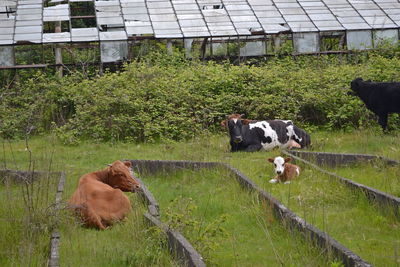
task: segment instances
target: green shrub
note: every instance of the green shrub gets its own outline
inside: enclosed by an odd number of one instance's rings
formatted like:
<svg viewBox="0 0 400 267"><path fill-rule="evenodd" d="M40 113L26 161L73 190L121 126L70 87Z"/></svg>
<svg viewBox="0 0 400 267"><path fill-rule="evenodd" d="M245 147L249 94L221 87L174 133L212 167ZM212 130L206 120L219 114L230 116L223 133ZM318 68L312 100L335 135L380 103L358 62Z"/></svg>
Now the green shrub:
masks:
<svg viewBox="0 0 400 267"><path fill-rule="evenodd" d="M386 55L386 53L373 52L356 56L319 56L277 57L256 65L234 65L227 62L220 63L192 61L186 60L182 54L168 55L157 53L150 54L142 60L134 62L126 66L123 72L109 73L89 79L83 75L73 74L63 78L49 77L39 73L30 78L16 83L13 88L1 88L0 121L1 135L8 138L21 136L34 125L35 133L45 133L54 128L66 143L76 143L84 139L104 141L114 141L118 140L135 141L181 140L190 138L202 132L215 132L221 130L219 123L229 113L244 113L248 119L291 119L297 124L308 129L319 127L329 129L351 129L376 125L376 117L368 111L358 98L347 95L350 81L357 77L379 81L392 81L400 79L400 59ZM399 117L393 115L391 128L399 125Z"/></svg>

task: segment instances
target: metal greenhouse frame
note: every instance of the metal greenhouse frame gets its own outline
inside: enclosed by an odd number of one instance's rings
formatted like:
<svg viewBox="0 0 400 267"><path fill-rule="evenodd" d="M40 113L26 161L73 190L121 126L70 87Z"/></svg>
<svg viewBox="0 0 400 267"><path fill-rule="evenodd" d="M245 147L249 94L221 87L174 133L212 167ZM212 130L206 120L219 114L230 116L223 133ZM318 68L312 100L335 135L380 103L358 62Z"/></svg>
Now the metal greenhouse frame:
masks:
<svg viewBox="0 0 400 267"><path fill-rule="evenodd" d="M320 53L327 50L321 44L328 38L336 39L340 50L362 50L378 46L381 41L397 43L399 38L400 14L400 4L398 0L0 0L0 69L10 68L41 67L43 65L21 65L15 60L16 46L29 44L55 47L54 51L55 65L63 65L61 51L64 47L72 45L80 47L92 46L98 48L100 63L125 61L133 56L130 47L147 39L166 40L167 48L171 50L173 43L180 42L186 51L186 55L190 58L194 43L200 44L201 54L206 57L206 50L211 54L227 54L227 43L241 44L238 50L239 56L257 56L267 54L268 46L279 47L283 39L291 39L294 53Z"/></svg>

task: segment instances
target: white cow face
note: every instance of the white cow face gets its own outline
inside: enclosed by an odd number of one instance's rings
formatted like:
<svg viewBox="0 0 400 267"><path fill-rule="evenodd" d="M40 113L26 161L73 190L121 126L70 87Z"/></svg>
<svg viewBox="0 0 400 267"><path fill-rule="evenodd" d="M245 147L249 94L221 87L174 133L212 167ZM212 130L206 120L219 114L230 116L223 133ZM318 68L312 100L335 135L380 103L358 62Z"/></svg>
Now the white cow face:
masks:
<svg viewBox="0 0 400 267"><path fill-rule="evenodd" d="M285 165L285 163L289 162L291 159L292 158L287 158L285 159L282 157L279 156L274 158L269 158L268 161L274 164L274 170L277 175L281 175L284 171Z"/></svg>

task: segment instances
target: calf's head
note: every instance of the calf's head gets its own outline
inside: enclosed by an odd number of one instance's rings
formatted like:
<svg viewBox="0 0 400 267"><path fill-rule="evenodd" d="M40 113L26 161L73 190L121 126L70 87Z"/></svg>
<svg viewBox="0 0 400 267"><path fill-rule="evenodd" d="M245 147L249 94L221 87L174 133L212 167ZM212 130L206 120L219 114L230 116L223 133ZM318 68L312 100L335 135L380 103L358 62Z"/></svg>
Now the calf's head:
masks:
<svg viewBox="0 0 400 267"><path fill-rule="evenodd" d="M284 159L284 158L279 156L274 158L269 158L268 161L274 164L274 170L277 175L281 175L284 172L285 166L286 163L291 161L291 158L289 157Z"/></svg>
<svg viewBox="0 0 400 267"><path fill-rule="evenodd" d="M127 192L131 192L138 191L140 188L140 183L133 178L133 173L131 169L132 165L130 161L125 161L123 162L118 160L111 164L108 168L109 175L108 178L108 183L111 187L120 189L121 190Z"/></svg>

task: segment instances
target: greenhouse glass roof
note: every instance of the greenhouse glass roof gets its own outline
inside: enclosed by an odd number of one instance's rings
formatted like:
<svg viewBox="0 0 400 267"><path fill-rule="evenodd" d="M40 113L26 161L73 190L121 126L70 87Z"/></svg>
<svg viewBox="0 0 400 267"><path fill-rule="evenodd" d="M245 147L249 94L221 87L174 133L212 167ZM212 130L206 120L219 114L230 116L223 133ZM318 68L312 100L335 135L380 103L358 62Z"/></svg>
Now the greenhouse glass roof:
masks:
<svg viewBox="0 0 400 267"><path fill-rule="evenodd" d="M22 43L57 43L125 40L136 37L173 39L178 38L193 38L250 36L256 34L274 34L287 31L292 33L382 29L398 29L400 25L400 3L396 0L112 0L108 1L76 0L52 0L48 1L38 0L0 0L0 45L12 45ZM75 16L71 14L73 4L90 3L93 7L93 14L86 16ZM69 25L60 32L53 32L45 31L45 26L61 22ZM94 24L87 28L74 24L72 20L92 18Z"/></svg>

